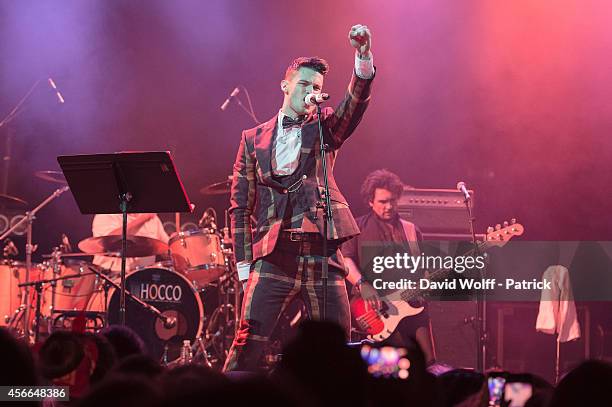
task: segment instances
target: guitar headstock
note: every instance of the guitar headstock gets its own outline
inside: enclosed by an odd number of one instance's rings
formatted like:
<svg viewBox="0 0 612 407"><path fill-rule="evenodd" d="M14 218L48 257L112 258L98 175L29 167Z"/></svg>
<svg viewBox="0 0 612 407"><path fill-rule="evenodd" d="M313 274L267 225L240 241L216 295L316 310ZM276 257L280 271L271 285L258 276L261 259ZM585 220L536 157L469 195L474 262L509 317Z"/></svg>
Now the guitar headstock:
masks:
<svg viewBox="0 0 612 407"><path fill-rule="evenodd" d="M515 236L521 236L524 232L524 226L516 222L516 219L511 219L511 222L504 221L503 226L500 224L496 224L495 228L491 227L487 228L486 241L487 245L496 246L503 246Z"/></svg>

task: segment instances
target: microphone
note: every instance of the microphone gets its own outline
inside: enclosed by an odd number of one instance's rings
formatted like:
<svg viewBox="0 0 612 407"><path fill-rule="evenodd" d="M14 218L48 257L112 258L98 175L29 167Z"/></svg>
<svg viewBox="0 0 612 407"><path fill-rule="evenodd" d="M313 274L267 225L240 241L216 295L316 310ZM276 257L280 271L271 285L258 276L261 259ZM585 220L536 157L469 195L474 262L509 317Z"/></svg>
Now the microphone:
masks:
<svg viewBox="0 0 612 407"><path fill-rule="evenodd" d="M214 209L209 207L205 210L201 219L199 220L198 225L200 227L209 227L213 229L217 229L216 220L216 213Z"/></svg>
<svg viewBox="0 0 612 407"><path fill-rule="evenodd" d="M5 246L3 251L4 257L18 256L19 252L19 251L11 239L7 238L4 242Z"/></svg>
<svg viewBox="0 0 612 407"><path fill-rule="evenodd" d="M177 318L175 317L171 317L161 316L162 321L165 329L171 329L175 327L177 323Z"/></svg>
<svg viewBox="0 0 612 407"><path fill-rule="evenodd" d="M231 93L229 97L224 101L220 108L223 111L225 111L233 98L237 96L240 91L238 87L236 87Z"/></svg>
<svg viewBox="0 0 612 407"><path fill-rule="evenodd" d="M65 101L62 95L58 89L55 83L51 77L50 78L49 76L48 81L51 87L55 92L59 102L63 104L65 103Z"/></svg>
<svg viewBox="0 0 612 407"><path fill-rule="evenodd" d="M466 201L468 201L471 199L471 195L470 195L468 190L467 190L465 182L461 181L459 183L458 181L456 188L463 193L464 196Z"/></svg>
<svg viewBox="0 0 612 407"><path fill-rule="evenodd" d="M311 106L315 106L320 104L329 99L329 94L325 93L311 93L307 94L304 100L307 105Z"/></svg>
<svg viewBox="0 0 612 407"><path fill-rule="evenodd" d="M68 237L66 234L62 234L61 237L62 244L61 245L64 252L72 252L72 247Z"/></svg>

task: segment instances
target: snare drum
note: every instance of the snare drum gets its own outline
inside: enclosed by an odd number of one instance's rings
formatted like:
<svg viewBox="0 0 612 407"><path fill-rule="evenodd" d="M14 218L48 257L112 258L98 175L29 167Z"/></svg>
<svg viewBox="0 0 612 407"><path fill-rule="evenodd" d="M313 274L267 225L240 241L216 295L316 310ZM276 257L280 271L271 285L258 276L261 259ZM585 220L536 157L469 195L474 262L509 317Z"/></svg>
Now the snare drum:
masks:
<svg viewBox="0 0 612 407"><path fill-rule="evenodd" d="M165 327L162 321L153 314L126 296L126 325L132 328L143 340L146 344L150 355L158 360L162 357L166 344L168 348L167 356L169 361L178 358L183 341L188 339L193 343L202 332L204 311L201 299L188 280L182 275L164 268L151 267L132 272L126 278L126 289L132 294L144 302L154 306L166 317L176 318L177 324L170 328ZM110 287L108 294L108 324L119 324L119 313L120 291ZM91 297L87 310L104 312L104 290L99 290Z"/></svg>
<svg viewBox="0 0 612 407"><path fill-rule="evenodd" d="M221 237L212 229L201 229L182 232L173 234L169 241L169 246L176 270L181 273L196 286L202 286L212 282L220 278L227 270L224 254L221 245Z"/></svg>

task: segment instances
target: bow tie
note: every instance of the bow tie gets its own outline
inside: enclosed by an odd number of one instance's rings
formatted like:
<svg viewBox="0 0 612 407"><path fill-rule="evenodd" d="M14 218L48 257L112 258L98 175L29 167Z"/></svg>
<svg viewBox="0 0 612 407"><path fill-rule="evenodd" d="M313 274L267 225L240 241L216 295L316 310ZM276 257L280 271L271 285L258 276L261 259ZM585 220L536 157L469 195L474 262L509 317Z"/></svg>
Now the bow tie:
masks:
<svg viewBox="0 0 612 407"><path fill-rule="evenodd" d="M305 114L304 116L299 116L295 119L290 118L290 117L285 115L282 120L282 128L284 129L294 127L301 127L306 118Z"/></svg>

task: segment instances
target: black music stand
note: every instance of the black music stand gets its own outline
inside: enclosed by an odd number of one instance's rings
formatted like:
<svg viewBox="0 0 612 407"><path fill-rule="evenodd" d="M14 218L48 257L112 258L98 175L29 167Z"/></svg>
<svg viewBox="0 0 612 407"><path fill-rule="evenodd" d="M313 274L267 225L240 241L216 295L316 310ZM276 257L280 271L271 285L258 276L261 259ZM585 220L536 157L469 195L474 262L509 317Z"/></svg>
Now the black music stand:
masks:
<svg viewBox="0 0 612 407"><path fill-rule="evenodd" d="M120 319L121 325L125 325L125 284L127 245L127 213L148 213L191 212L191 204L178 175L173 161L169 152L121 152L112 154L105 154L58 156L57 159L76 202L82 214L116 214L121 213L123 217L121 262Z"/></svg>

